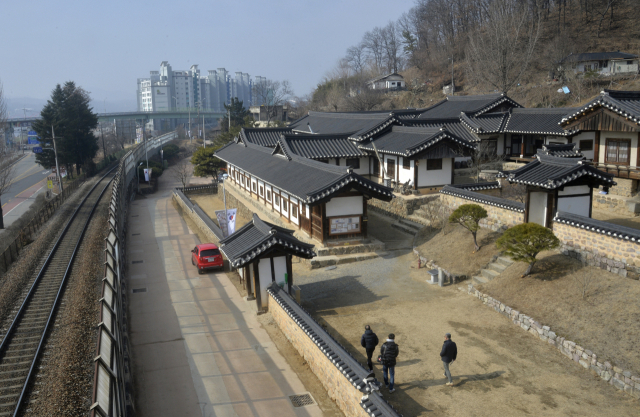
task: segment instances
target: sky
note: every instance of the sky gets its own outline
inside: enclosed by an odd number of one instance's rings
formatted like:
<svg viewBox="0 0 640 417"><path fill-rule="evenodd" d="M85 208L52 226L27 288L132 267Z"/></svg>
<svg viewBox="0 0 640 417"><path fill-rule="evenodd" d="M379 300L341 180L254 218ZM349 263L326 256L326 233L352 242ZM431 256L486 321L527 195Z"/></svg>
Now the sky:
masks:
<svg viewBox="0 0 640 417"><path fill-rule="evenodd" d="M268 1L246 0L209 1L203 0L180 1L116 0L103 1L49 0L3 1L0 31L3 52L0 56L0 79L9 102L10 117L22 116L23 111L18 109L48 98L56 84L71 80L90 92L97 112L136 110L136 79L150 76L148 71L158 71L161 61L168 61L174 70L185 70L197 63L202 74L223 67L232 72L239 71L276 80L290 80L296 95L303 95L311 92L349 47L359 42L366 31L396 19L414 5L414 0L278 0Z"/></svg>

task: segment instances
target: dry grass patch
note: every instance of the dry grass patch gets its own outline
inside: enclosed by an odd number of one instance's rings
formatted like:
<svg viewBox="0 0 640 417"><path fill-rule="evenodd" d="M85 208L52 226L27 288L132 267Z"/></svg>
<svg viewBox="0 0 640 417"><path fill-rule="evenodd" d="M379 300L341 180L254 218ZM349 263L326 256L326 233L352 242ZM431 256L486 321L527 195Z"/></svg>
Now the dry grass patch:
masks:
<svg viewBox="0 0 640 417"><path fill-rule="evenodd" d="M596 353L602 361L607 360L622 368L640 372L640 357L637 352L640 335L640 302L640 283L597 268L585 266L578 260L565 256L555 251L547 251L538 255L538 260L530 277L520 278L527 266L525 263L515 263L494 280L479 287L479 289L524 314L530 315L544 325L549 325L558 335L563 336Z"/></svg>
<svg viewBox="0 0 640 417"><path fill-rule="evenodd" d="M473 237L469 231L458 225L446 225L444 233L426 228L419 233L416 240L417 247L421 255L434 262L439 266L455 274L471 276L475 275L491 261L493 257L499 254L494 242L500 237L500 233L481 228L476 235L480 250L474 253Z"/></svg>
<svg viewBox="0 0 640 417"><path fill-rule="evenodd" d="M600 220L619 225L636 229L640 229L640 216L623 216L619 214L602 211L598 211L594 210L591 216L595 219Z"/></svg>
<svg viewBox="0 0 640 417"><path fill-rule="evenodd" d="M215 214L215 210L224 210L224 202L222 196L222 192L218 194L206 195L195 195L189 197L192 202L196 204L213 220L217 222L217 218ZM250 218L244 215L238 210L236 220L236 230L252 220ZM227 209L236 208L231 206L227 203Z"/></svg>

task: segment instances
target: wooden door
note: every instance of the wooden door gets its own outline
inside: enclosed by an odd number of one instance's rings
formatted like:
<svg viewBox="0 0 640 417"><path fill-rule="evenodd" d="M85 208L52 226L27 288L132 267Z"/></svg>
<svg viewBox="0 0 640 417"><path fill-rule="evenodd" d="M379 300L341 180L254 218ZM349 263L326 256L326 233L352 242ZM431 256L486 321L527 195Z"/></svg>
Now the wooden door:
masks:
<svg viewBox="0 0 640 417"><path fill-rule="evenodd" d="M311 216L311 236L321 241L323 236L322 223L322 217L321 206L317 205L312 207Z"/></svg>
<svg viewBox="0 0 640 417"><path fill-rule="evenodd" d="M387 159L387 171L386 169L387 176L393 180L395 180L396 169L395 166L395 160L393 159Z"/></svg>
<svg viewBox="0 0 640 417"><path fill-rule="evenodd" d="M373 160L373 174L375 177L379 177L380 175L380 166L379 161L377 157L374 157Z"/></svg>

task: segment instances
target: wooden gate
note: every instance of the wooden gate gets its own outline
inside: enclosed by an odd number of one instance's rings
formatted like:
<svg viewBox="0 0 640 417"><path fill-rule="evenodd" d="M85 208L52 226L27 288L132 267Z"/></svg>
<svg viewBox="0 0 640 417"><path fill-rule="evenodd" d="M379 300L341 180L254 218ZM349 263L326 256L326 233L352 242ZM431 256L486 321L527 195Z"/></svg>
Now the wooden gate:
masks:
<svg viewBox="0 0 640 417"><path fill-rule="evenodd" d="M319 241L323 241L322 213L322 205L312 206L311 219L311 236Z"/></svg>

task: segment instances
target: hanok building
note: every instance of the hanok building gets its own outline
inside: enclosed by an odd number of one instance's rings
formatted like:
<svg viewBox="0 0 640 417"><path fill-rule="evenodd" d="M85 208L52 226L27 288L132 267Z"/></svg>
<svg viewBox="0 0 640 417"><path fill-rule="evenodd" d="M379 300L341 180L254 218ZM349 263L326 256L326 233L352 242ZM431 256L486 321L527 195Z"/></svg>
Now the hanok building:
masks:
<svg viewBox="0 0 640 417"><path fill-rule="evenodd" d="M613 52L603 52L587 53L571 54L562 60L560 69L569 69L576 73L581 73L594 72L605 75L624 74L637 74L639 69L638 62L638 55L617 51Z"/></svg>
<svg viewBox="0 0 640 417"><path fill-rule="evenodd" d="M604 173L582 158L563 157L550 155L548 150L538 152L535 160L515 170L499 172L498 178L504 178L511 183L526 185L525 215L524 221L539 224L546 227L552 227L552 221L557 211L588 217L591 217L592 211L593 189L602 185L606 187L614 186L613 175Z"/></svg>
<svg viewBox="0 0 640 417"><path fill-rule="evenodd" d="M568 114L562 119L561 124L564 129L577 129L583 132L587 132L594 136L593 157L594 165L599 169L614 175L618 178L628 179L623 181L626 185L626 195L632 197L639 192L640 166L640 91L622 91L604 90L601 94L587 104Z"/></svg>
<svg viewBox="0 0 640 417"><path fill-rule="evenodd" d="M305 259L310 259L314 257L313 246L299 240L293 236L293 230L286 229L261 220L255 213L252 220L239 229L234 233L220 241L220 249L228 260L231 266L238 269L242 278L243 277L248 296L256 299L258 310L262 309L263 305L268 299L266 290L273 282L286 287L286 291L291 295L293 282L292 259L293 255Z"/></svg>
<svg viewBox="0 0 640 417"><path fill-rule="evenodd" d="M394 197L391 189L358 175L351 167L333 165L317 161L297 155L285 144L280 143L273 149L245 142L239 138L216 152L216 156L227 163L228 174L233 183L270 210L279 215L282 220L293 225L314 239L322 243L343 238L354 239L365 239L367 235L367 200L373 198L389 201Z"/></svg>

